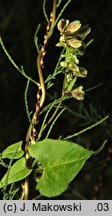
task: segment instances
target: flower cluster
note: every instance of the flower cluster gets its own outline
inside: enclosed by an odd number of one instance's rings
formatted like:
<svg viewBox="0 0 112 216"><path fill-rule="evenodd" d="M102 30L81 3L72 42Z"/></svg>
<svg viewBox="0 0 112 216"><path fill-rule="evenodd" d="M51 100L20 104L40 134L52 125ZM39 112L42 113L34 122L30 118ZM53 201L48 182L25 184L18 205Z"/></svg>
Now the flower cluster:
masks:
<svg viewBox="0 0 112 216"><path fill-rule="evenodd" d="M57 47L64 47L64 54L60 57L62 57L63 61L60 62L60 65L65 75L64 87L64 91L67 93L71 93L73 97L77 99L78 100L83 100L84 98L85 93L83 90L83 86L76 87L74 90L73 88L77 79L77 77L85 78L87 75L87 71L84 67L80 67L79 64L79 60L78 58L83 55L84 55L84 50L87 46L89 44L84 43L84 41L86 37L90 32L91 30L89 26L88 25L81 27L81 22L78 20L69 23L69 20L66 20L62 19L58 22L57 27L60 32L60 38L59 43L56 44Z"/></svg>

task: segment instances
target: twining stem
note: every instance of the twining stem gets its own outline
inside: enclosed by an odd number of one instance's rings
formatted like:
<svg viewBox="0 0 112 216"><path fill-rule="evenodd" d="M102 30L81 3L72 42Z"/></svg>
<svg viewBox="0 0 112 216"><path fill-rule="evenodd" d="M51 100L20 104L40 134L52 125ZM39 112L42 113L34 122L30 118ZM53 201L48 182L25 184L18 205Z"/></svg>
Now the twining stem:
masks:
<svg viewBox="0 0 112 216"><path fill-rule="evenodd" d="M41 59L42 51L42 47L38 55L37 60L37 67L39 79L41 91L42 93L40 104L40 109L43 105L45 100L46 92L45 88L45 84L44 80L43 75L41 64ZM31 136L31 130L34 122L35 114L35 112L32 119L32 120L27 133L26 138L26 148L25 146L26 150L26 155L27 155L26 157L28 160L29 156L28 151L30 138ZM56 10L57 0L53 0L53 4L52 17L52 25L55 21L56 15Z"/></svg>
<svg viewBox="0 0 112 216"><path fill-rule="evenodd" d="M39 80L40 85L38 85L38 89L37 98L38 102L40 99L40 103L38 103L38 106L40 106L35 108L37 109L38 107L38 113L36 113L36 110L33 116L32 120L28 129L26 137L25 154L26 160L26 164L27 166L27 162L30 157L29 153L29 149L31 138L32 129L34 129L33 126L34 124L35 126L35 122L36 114L38 114L39 116L40 109L43 105L45 100L46 92L45 88L45 84L43 76L41 61L42 54L43 50L43 46L39 52L37 59L37 68L38 72ZM27 200L29 195L29 183L28 178L26 178L23 188L23 199ZM57 0L53 0L53 6L52 15L52 19L50 21L52 26L55 21L56 14L56 10ZM44 45L46 45L48 41L48 38L46 44L44 40ZM41 91L41 99L40 96L40 89Z"/></svg>
<svg viewBox="0 0 112 216"><path fill-rule="evenodd" d="M52 21L52 25L55 23L56 15L57 2L57 0L53 0L53 8L52 12L53 14Z"/></svg>
<svg viewBox="0 0 112 216"><path fill-rule="evenodd" d="M42 107L44 103L46 94L45 85L45 84L43 76L42 69L40 63L41 56L42 52L42 51L41 49L38 55L37 62L37 67L39 78L39 80L41 88L42 96L41 95L40 107Z"/></svg>

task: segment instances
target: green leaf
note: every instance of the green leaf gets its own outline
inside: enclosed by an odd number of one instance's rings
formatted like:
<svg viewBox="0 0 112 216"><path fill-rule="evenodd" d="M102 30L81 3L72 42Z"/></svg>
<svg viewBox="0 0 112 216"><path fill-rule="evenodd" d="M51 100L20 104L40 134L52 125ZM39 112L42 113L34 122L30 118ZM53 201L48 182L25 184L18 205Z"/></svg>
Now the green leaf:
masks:
<svg viewBox="0 0 112 216"><path fill-rule="evenodd" d="M74 77L70 82L67 87L67 90L70 92L73 88L77 78L75 75L75 79Z"/></svg>
<svg viewBox="0 0 112 216"><path fill-rule="evenodd" d="M2 153L2 158L6 158L13 159L11 158L16 159L17 159L23 156L24 152L22 149L22 141L20 141L16 143L11 145L5 149Z"/></svg>
<svg viewBox="0 0 112 216"><path fill-rule="evenodd" d="M42 141L38 142L34 145L30 146L30 155L34 157L41 163L43 170L42 176L41 176L36 188L37 189L39 190L41 194L47 197L52 197L57 196L64 192L67 188L69 184L74 178L78 173L84 165L86 161L94 152L84 148L81 146L75 143L61 140L45 139Z"/></svg>
<svg viewBox="0 0 112 216"><path fill-rule="evenodd" d="M14 163L10 169L4 176L0 182L0 188L1 188L7 185L21 180L27 177L32 171L32 170L27 168L25 165L26 163L25 158L22 158L20 159Z"/></svg>

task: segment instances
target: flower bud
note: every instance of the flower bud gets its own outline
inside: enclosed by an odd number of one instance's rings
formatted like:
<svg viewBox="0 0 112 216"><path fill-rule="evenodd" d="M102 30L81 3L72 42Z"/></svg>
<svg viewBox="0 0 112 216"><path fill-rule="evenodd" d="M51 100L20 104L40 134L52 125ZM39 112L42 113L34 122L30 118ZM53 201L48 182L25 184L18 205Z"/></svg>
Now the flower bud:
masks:
<svg viewBox="0 0 112 216"><path fill-rule="evenodd" d="M63 35L61 36L60 37L60 42L55 45L58 47L65 47L66 45L65 40L65 36Z"/></svg>
<svg viewBox="0 0 112 216"><path fill-rule="evenodd" d="M75 63L78 64L79 64L79 61L76 55L72 55L72 57Z"/></svg>
<svg viewBox="0 0 112 216"><path fill-rule="evenodd" d="M68 73L67 76L67 82L69 83L73 78L73 77L72 73Z"/></svg>
<svg viewBox="0 0 112 216"><path fill-rule="evenodd" d="M61 63L60 61L60 66L64 68L68 67L67 66L67 62L66 61L62 61Z"/></svg>

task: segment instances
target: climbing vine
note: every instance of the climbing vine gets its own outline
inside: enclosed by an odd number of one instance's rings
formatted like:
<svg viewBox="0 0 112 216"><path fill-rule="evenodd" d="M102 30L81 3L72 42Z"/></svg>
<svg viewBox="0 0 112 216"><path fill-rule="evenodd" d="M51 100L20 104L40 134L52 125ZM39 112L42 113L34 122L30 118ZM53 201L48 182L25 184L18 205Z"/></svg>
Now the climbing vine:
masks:
<svg viewBox="0 0 112 216"><path fill-rule="evenodd" d="M43 12L46 22L46 29L42 45L38 44L40 31L40 25L38 25L34 38L37 51L37 67L38 77L36 81L32 79L32 77L28 76L24 70L23 66L18 67L8 52L0 36L0 43L2 48L9 60L17 71L24 76L27 81L24 98L25 98L25 103L26 111L29 122L29 126L26 135L26 139L11 145L0 154L0 163L2 166L7 168L7 170L0 182L0 188L3 195L3 199L12 199L16 198L24 200L30 199L29 193L30 191L30 178L32 178L34 182L35 191L37 191L37 198L41 195L52 198L61 194L68 188L69 184L76 176L83 167L88 158L96 155L104 148L106 141L102 144L100 148L94 151L86 149L79 144L72 141L70 139L90 130L91 129L99 125L109 118L105 116L93 124L73 134L62 137L62 135L56 139L51 139L51 134L54 126L59 118L68 108L63 106L63 102L69 99L77 102L85 100L85 91L82 84L78 85L78 80L85 79L88 74L87 69L80 64L80 59L84 54L86 48L91 44L92 40L84 42L92 30L89 25L83 26L79 20L70 21L62 18L63 13L72 0L67 1L60 11L58 15L56 13L58 7L59 10L62 1L53 0L53 6L50 15L47 15L46 6L47 1L43 0ZM58 40L54 48L59 50L60 55L54 71L49 73L46 79L44 77L44 73L45 59L47 55L47 45L48 47L51 39L57 25L58 33L59 42ZM60 97L48 102L50 103L45 105L46 96L51 88L55 88L54 81L60 74L63 78L61 84L61 93ZM30 112L28 104L28 95L29 87L31 82L36 85L37 93L35 108L33 114ZM43 115L42 120L40 125L40 119ZM17 186L19 181L20 189ZM6 162L8 158L10 163Z"/></svg>

